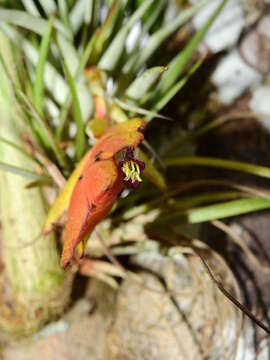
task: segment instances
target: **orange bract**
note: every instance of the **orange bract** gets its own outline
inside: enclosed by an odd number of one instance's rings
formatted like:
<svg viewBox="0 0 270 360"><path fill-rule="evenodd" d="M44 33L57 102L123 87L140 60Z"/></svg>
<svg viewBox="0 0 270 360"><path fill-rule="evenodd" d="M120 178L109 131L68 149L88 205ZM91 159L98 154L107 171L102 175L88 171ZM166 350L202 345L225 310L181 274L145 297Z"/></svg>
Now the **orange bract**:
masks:
<svg viewBox="0 0 270 360"><path fill-rule="evenodd" d="M114 202L123 188L123 174L120 167L116 161L115 156L118 152L127 148L135 148L143 139L143 135L138 131L146 125L141 119L133 119L125 123L116 125L108 130L105 134L86 156L84 162L81 173L71 195L71 199L69 205L68 214L64 237L64 245L61 260L61 265L66 268L72 257L74 251L78 244L84 241L87 236L92 232L95 227L110 211Z"/></svg>
<svg viewBox="0 0 270 360"><path fill-rule="evenodd" d="M109 129L100 139L90 152L85 161L85 167L87 167L97 159L101 160L106 159L112 158L114 156L120 151L126 148L133 147L135 148L144 138L142 133L138 130L143 130L145 126L145 122L139 118L135 118L128 121L114 126Z"/></svg>
<svg viewBox="0 0 270 360"><path fill-rule="evenodd" d="M68 264L78 243L84 240L85 236L89 235L97 224L108 214L119 193L123 189L122 175L118 170L117 166L113 160L96 161L88 170L83 172L76 185L73 191L69 207L67 223L66 225L64 239L64 244L61 261L61 265L64 267Z"/></svg>

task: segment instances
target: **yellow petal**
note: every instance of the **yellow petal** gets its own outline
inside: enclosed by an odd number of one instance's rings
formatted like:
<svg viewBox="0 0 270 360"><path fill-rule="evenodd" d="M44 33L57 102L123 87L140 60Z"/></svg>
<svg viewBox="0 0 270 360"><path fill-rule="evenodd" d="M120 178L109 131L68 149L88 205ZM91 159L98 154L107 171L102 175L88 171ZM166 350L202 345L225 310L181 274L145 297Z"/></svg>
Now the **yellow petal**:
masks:
<svg viewBox="0 0 270 360"><path fill-rule="evenodd" d="M68 208L71 196L75 185L82 171L84 165L85 157L83 157L67 181L65 185L58 195L53 205L49 211L43 228L43 233L46 234L50 233L58 224L64 214Z"/></svg>

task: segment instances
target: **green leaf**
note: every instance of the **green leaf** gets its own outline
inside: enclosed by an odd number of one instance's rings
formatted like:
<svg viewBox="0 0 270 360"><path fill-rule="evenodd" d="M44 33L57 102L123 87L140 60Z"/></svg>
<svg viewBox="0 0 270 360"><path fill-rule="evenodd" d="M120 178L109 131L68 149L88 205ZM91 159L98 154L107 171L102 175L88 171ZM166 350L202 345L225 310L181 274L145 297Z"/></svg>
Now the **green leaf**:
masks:
<svg viewBox="0 0 270 360"><path fill-rule="evenodd" d="M29 30L34 32L39 35L43 36L47 28L47 21L38 16L34 16L24 11L14 10L0 9L0 21L6 22L6 23L22 27ZM70 34L62 23L56 18L54 24L55 29L70 39Z"/></svg>
<svg viewBox="0 0 270 360"><path fill-rule="evenodd" d="M76 81L78 77L84 69L92 53L96 37L96 33L94 33L90 39L83 53L79 62L79 64L74 77L74 81ZM59 124L57 127L56 132L58 139L61 139L64 128L68 113L71 103L72 98L69 95L68 97L65 101L60 112L59 119Z"/></svg>
<svg viewBox="0 0 270 360"><path fill-rule="evenodd" d="M145 70L142 75L135 79L127 89L125 93L126 96L132 99L137 101L141 99L157 82L161 76L162 73L167 70L167 68L163 66L158 66Z"/></svg>
<svg viewBox="0 0 270 360"><path fill-rule="evenodd" d="M40 16L40 14L37 7L36 6L35 2L32 0L21 0L22 3L24 7L27 11L27 13L35 16Z"/></svg>
<svg viewBox="0 0 270 360"><path fill-rule="evenodd" d="M113 98L113 102L118 105L118 106L124 110L132 112L136 114L139 114L144 115L149 117L154 118L154 117L168 120L172 120L172 119L166 116L159 114L155 112L144 109L140 107L138 107L132 104L129 104L120 100L117 98Z"/></svg>
<svg viewBox="0 0 270 360"><path fill-rule="evenodd" d="M38 34L41 35L46 31L47 27L47 21L39 17L31 15L25 11L15 10L0 9L0 20L8 23L13 25L20 26L26 29L33 31Z"/></svg>
<svg viewBox="0 0 270 360"><path fill-rule="evenodd" d="M167 0L159 0L154 3L148 11L150 15L146 17L145 22L143 18L141 32L138 34L131 51L131 53L125 54L125 63L121 70L125 74L136 73L136 63L138 60L142 51L143 51L140 47L140 43L142 38L150 31L152 26L154 25L157 20L164 9L167 4Z"/></svg>
<svg viewBox="0 0 270 360"><path fill-rule="evenodd" d="M39 2L41 5L44 11L48 17L52 15L54 12L55 14L57 9L55 3L53 0L39 0Z"/></svg>
<svg viewBox="0 0 270 360"><path fill-rule="evenodd" d="M167 103L181 90L189 79L198 69L202 63L202 60L199 60L189 71L186 75L175 84L170 90L166 92L161 96L157 93L157 96L153 95L153 100L152 111L159 111L164 108ZM153 117L150 117L146 120L150 121ZM155 101L156 98L156 103Z"/></svg>
<svg viewBox="0 0 270 360"><path fill-rule="evenodd" d="M10 146L23 154L29 158L34 161L35 161L37 160L32 157L34 156L32 156L23 148L11 141L2 137L0 137L0 142L4 143L9 146Z"/></svg>
<svg viewBox="0 0 270 360"><path fill-rule="evenodd" d="M239 198L245 196L245 197L248 195L241 192L233 191L214 191L210 192L207 192L202 194L191 196L186 197L178 199L178 198L173 201L172 205L173 209L183 209L192 207L203 204L217 202Z"/></svg>
<svg viewBox="0 0 270 360"><path fill-rule="evenodd" d="M17 175L34 180L40 180L50 182L51 180L49 177L45 176L38 175L38 174L29 170L25 169L15 166L1 162L0 163L0 170L12 173L16 175Z"/></svg>
<svg viewBox="0 0 270 360"><path fill-rule="evenodd" d="M180 12L180 13L175 19L165 26L153 34L149 39L146 45L140 52L137 60L135 66L135 70L137 70L150 59L150 58L166 39L181 26L194 16L201 8L209 2L209 0L203 0L194 5L189 9Z"/></svg>
<svg viewBox="0 0 270 360"><path fill-rule="evenodd" d="M92 21L93 15L94 2L93 0L89 0L87 1L86 1L85 5L85 9L84 20L85 24L90 25Z"/></svg>
<svg viewBox="0 0 270 360"><path fill-rule="evenodd" d="M121 7L121 2L118 0L114 0L114 2L111 7L104 23L100 29L98 29L96 39L94 44L93 53L91 57L91 63L96 63L104 49L105 45L106 45L108 40L111 36L115 27Z"/></svg>
<svg viewBox="0 0 270 360"><path fill-rule="evenodd" d="M48 178L48 180L46 177L45 179L41 179L37 180L31 182L26 185L26 189L30 189L38 187L41 187L45 185L48 186L52 186L53 182L52 184L52 179Z"/></svg>
<svg viewBox="0 0 270 360"><path fill-rule="evenodd" d="M37 110L40 114L43 114L44 92L44 73L45 65L47 58L49 50L50 44L50 40L52 32L54 17L51 17L48 22L47 28L43 35L40 47L38 63L36 68L34 85L33 92L33 101L35 106Z"/></svg>
<svg viewBox="0 0 270 360"><path fill-rule="evenodd" d="M26 125L29 132L30 138L34 138L38 141L37 136L32 123L21 107L19 102L16 98L16 92L18 88L21 88L20 84L16 81L18 80L12 71L9 71L17 66L11 61L7 63L2 53L3 49L1 49L0 54L0 61L3 71L0 71L0 78L1 76L0 84L5 84L6 80L10 83L8 84L6 83L7 86L1 87L2 96L6 98L6 101L13 101L13 108L16 112L18 121L18 125L22 126ZM3 39L4 35L0 33L0 34ZM6 91L10 86L10 91ZM6 145L9 142L5 141Z"/></svg>
<svg viewBox="0 0 270 360"><path fill-rule="evenodd" d="M251 212L265 209L270 208L270 200L265 199L258 197L236 200L219 204L211 205L194 209L191 209L185 212L184 215L188 223L199 223L207 221L225 218L238 215L245 214Z"/></svg>
<svg viewBox="0 0 270 360"><path fill-rule="evenodd" d="M235 112L229 113L222 115L215 119L207 122L201 126L188 133L184 141L185 142L193 140L200 136L205 134L206 133L215 129L229 121L238 120L245 120L248 118L255 118L253 119L263 118L266 120L270 120L270 114L258 113L247 111L245 112L237 111Z"/></svg>
<svg viewBox="0 0 270 360"><path fill-rule="evenodd" d="M78 32L84 23L85 19L86 0L76 0L75 3L75 4L70 12L70 21L73 32L75 34Z"/></svg>
<svg viewBox="0 0 270 360"><path fill-rule="evenodd" d="M47 88L52 94L57 103L63 104L67 101L68 91L68 87L65 81L52 65L47 60L44 70L44 82ZM0 22L0 27L13 42L22 49L23 52L33 65L36 66L38 61L39 56L38 53L31 43L22 37L20 33L6 24ZM59 33L57 33L58 42L62 53L73 73L79 68L80 64L78 55L72 43L66 38ZM76 84L79 97L82 114L84 119L88 119L92 112L93 108L92 98L90 92L85 84L80 82L81 83Z"/></svg>
<svg viewBox="0 0 270 360"><path fill-rule="evenodd" d="M152 163L148 157L143 151L139 149L138 157L140 161L141 161L145 164L145 168L143 172L143 176L147 178L150 182L156 186L162 191L166 193L167 191L167 186L165 180L163 176L153 163Z"/></svg>
<svg viewBox="0 0 270 360"><path fill-rule="evenodd" d="M67 0L58 0L58 6L60 18L61 18L63 23L65 24L66 28L70 30L72 32L71 26L69 18L69 12L68 5L66 1Z"/></svg>
<svg viewBox="0 0 270 360"><path fill-rule="evenodd" d="M78 161L82 156L84 152L85 148L84 126L84 124L81 112L78 96L73 78L68 68L68 66L64 62L64 66L66 74L72 97L73 104L74 116L77 127L76 137L75 141L75 145L76 157Z"/></svg>
<svg viewBox="0 0 270 360"><path fill-rule="evenodd" d="M22 91L18 90L15 89L17 97L18 97L22 104L35 122L36 122L39 128L42 132L42 136L47 139L46 140L46 144L47 142L54 153L61 166L67 169L69 168L65 155L54 135L51 129L45 121L35 109L33 105L32 105L30 101Z"/></svg>
<svg viewBox="0 0 270 360"><path fill-rule="evenodd" d="M220 219L246 214L252 212L270 208L270 200L259 197L251 197L249 198L230 201L187 210L175 211L169 215L163 215L159 218L153 223L146 226L149 227L154 227L167 225L176 223L179 224L185 223L192 224L205 222Z"/></svg>
<svg viewBox="0 0 270 360"><path fill-rule="evenodd" d="M142 29L141 36L143 36L149 32L161 15L161 17L163 16L166 10L165 9L167 5L167 0L159 0L154 2L152 6L148 10L142 20Z"/></svg>
<svg viewBox="0 0 270 360"><path fill-rule="evenodd" d="M153 2L153 0L146 0L134 13L129 19L122 27L118 33L115 37L110 45L99 61L98 66L100 69L105 70L111 72L115 70L122 55L124 51L126 40L128 33L133 25L142 18L142 17Z"/></svg>
<svg viewBox="0 0 270 360"><path fill-rule="evenodd" d="M92 25L96 30L99 25L100 25L101 21L101 15L100 17L102 6L103 8L103 0L94 0L93 3L94 5L92 19ZM119 1L121 3L122 1L123 0Z"/></svg>
<svg viewBox="0 0 270 360"><path fill-rule="evenodd" d="M186 64L193 54L198 45L209 29L213 23L216 18L223 8L227 0L222 0L218 7L215 10L202 27L192 38L181 52L169 63L167 72L163 74L163 76L160 82L160 86L159 93L162 94L166 93L175 83L175 82L180 76L183 71Z"/></svg>
<svg viewBox="0 0 270 360"><path fill-rule="evenodd" d="M267 178L270 178L270 168L253 164L245 163L236 161L228 160L217 158L204 157L194 156L188 156L186 157L180 157L165 159L163 163L167 166L195 166L193 165L209 167L220 168L231 170L239 171Z"/></svg>
<svg viewBox="0 0 270 360"><path fill-rule="evenodd" d="M243 193L234 191L220 191L218 192L213 192L205 193L197 195L185 197L180 199L171 198L171 194L169 193L167 198L161 197L140 205L132 207L132 208L124 212L122 218L125 220L129 220L134 217L142 214L152 210L153 209L161 207L165 205L165 209L167 201L171 202L172 209L174 209L174 214L176 210L178 215L179 209L183 210L179 214L182 214L184 209L203 204L213 202L218 202L224 200L234 199L243 196ZM167 208L170 209L170 207Z"/></svg>
<svg viewBox="0 0 270 360"><path fill-rule="evenodd" d="M72 75L78 96L78 99L80 107L81 114L84 121L88 120L92 113L93 109L93 100L91 94L85 81L84 74L78 74L78 76L75 76L80 66L80 61L78 52L75 48L72 42L71 42L59 33L57 35L57 41L62 56L69 70Z"/></svg>
<svg viewBox="0 0 270 360"><path fill-rule="evenodd" d="M54 99L57 103L62 104L65 102L68 91L68 87L64 79L54 67L47 61L45 67L44 78L44 82L46 87L51 93ZM26 40L21 34L12 27L6 24L0 22L0 28L16 46L21 49L26 57L33 66L37 66L39 56L38 52L35 48L30 41Z"/></svg>

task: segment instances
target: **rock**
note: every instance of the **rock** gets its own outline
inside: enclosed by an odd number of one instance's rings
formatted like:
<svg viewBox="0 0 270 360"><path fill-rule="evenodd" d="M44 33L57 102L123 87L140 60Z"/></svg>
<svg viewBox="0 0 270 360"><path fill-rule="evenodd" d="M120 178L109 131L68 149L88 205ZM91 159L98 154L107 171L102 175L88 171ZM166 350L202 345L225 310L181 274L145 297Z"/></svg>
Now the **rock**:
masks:
<svg viewBox="0 0 270 360"><path fill-rule="evenodd" d="M262 18L256 28L246 35L241 43L240 48L240 52L246 63L260 72L265 74L269 73L270 69L270 14Z"/></svg>
<svg viewBox="0 0 270 360"><path fill-rule="evenodd" d="M235 315L233 307L218 291L204 271L197 259L193 258L190 263L191 267L182 257L180 261L173 261L159 255L153 255L148 261L144 255L144 265L147 269L151 267L152 272L163 268L162 281L152 274L141 271L140 275L143 281L143 285L127 279L121 287L117 300L116 316L112 327L107 337L106 352L105 360L156 360L197 359L207 354L209 359L222 359L225 352L228 359L233 349L233 345L235 338ZM165 281L172 290L171 295L164 290L163 281ZM137 262L143 260L137 257Z"/></svg>
<svg viewBox="0 0 270 360"><path fill-rule="evenodd" d="M87 360L91 359L100 360L104 360L104 341L105 335L113 314L113 308L115 292L112 289L100 282L92 280L86 297L79 300L76 303L59 322L49 325L40 332L39 336L35 336L36 340L24 342L17 345L7 347L3 353L3 360L32 360L36 359L41 360ZM95 308L92 307L95 303Z"/></svg>
<svg viewBox="0 0 270 360"><path fill-rule="evenodd" d="M213 25L209 31L204 38L204 42L210 50L214 53L227 49L236 44L238 39L245 24L244 13L240 0L229 0L225 6L223 10L216 19ZM195 29L200 29L207 20L218 6L220 2L219 0L212 1L206 6L193 18L192 22ZM197 2L197 0L191 0L193 4Z"/></svg>
<svg viewBox="0 0 270 360"><path fill-rule="evenodd" d="M219 98L222 103L226 105L230 105L241 95L247 90L254 87L260 83L262 79L262 75L255 69L245 63L238 50L236 48L223 58L214 72L212 76L212 80L213 84L217 87Z"/></svg>

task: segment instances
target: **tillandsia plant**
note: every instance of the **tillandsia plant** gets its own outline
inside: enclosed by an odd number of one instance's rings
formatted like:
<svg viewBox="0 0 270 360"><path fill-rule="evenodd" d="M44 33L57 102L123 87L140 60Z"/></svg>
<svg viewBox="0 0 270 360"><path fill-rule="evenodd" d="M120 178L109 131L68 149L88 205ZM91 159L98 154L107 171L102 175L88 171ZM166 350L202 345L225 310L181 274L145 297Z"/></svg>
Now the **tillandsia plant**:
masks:
<svg viewBox="0 0 270 360"><path fill-rule="evenodd" d="M35 182L42 183L47 181L46 176L37 173L37 164L24 148L22 137L24 127L21 110L14 107L16 99L5 73L1 71L0 102L1 119L0 124L1 139L0 150L0 165L1 169L0 182L1 236L5 272L1 274L1 295L0 309L1 315L0 319L1 327L8 331L18 335L35 331L51 317L62 312L69 298L69 292L66 288L65 276L59 264L57 249L54 236L50 235L46 241L41 232L41 225L46 219L46 206L41 189L37 187L33 187ZM1 53L7 64L10 76L19 85L17 73L12 65L12 57L18 52L12 53L8 40L0 33L0 41ZM14 173L24 175L14 177ZM12 162L12 166L5 165Z"/></svg>
<svg viewBox="0 0 270 360"><path fill-rule="evenodd" d="M264 167L219 159L185 156L159 158L159 149L153 149L147 140L152 141L147 132L153 119L159 118L166 121L171 119L159 113L182 88L195 71L199 70L202 59L192 64L192 58L198 45L226 3L226 0L221 0L211 15L179 52L167 62L160 49L169 38L211 0L201 0L194 5L183 9L173 17L169 16L171 3L164 0L128 1L124 0L106 1L27 1L4 1L0 13L0 27L2 38L12 55L9 59L1 52L1 70L8 82L13 95L14 111L19 112L20 123L18 119L15 124L19 129L20 146L1 131L1 149L11 147L13 152L23 151L34 163L36 167L24 166L1 157L0 167L4 171L0 176L4 178L9 171L32 179L28 195L39 186L48 195L54 195L54 189L58 194L45 220L39 219L40 230L48 238L41 241L45 254L52 245L51 233L55 232L60 238L63 233L61 266L66 268L73 258L81 273L97 277L113 286L117 286L114 276L124 277L123 269L107 262L93 259L107 255L111 258L110 249L117 255L117 245L127 242L133 244L128 250L136 253L138 239L143 238L145 244L153 240L161 243L168 250L178 246L181 240L188 241L178 225L182 223L199 223L270 207L270 200L262 194L255 194L242 186L233 191L219 191L194 195L184 199L182 195L189 184L183 183L182 172L171 181L169 175L166 182L164 175L169 167L209 166L247 172L259 176L270 177L270 170ZM13 230L6 231L10 225L3 215L6 204L1 205L1 216L4 250ZM63 276L55 254L51 257L46 258L46 268L52 268ZM9 264L21 258L21 252L12 253L4 251L4 263ZM137 229L137 236L127 236L134 220L142 215L144 220ZM34 247L30 244L27 248L35 267L41 266ZM15 266L7 267L10 283L14 284ZM20 269L20 282L31 281L32 277ZM197 134L179 139L179 143L192 141ZM40 267L38 278L41 283L44 270ZM68 217L63 232L62 225L66 212ZM33 227L29 218L25 226ZM16 82L12 74L15 70L17 76ZM18 213L11 215L18 221ZM146 133L145 140L142 132L143 128ZM208 206L196 207L204 203Z"/></svg>

